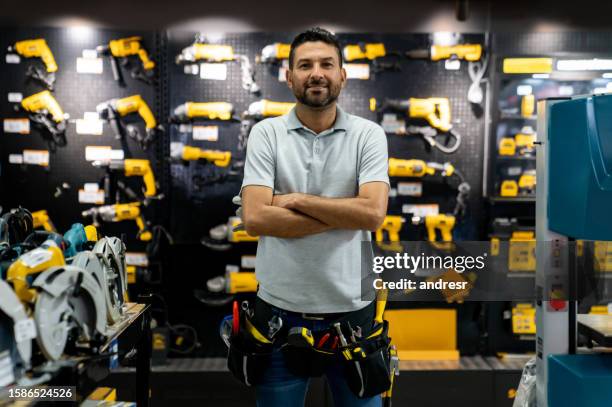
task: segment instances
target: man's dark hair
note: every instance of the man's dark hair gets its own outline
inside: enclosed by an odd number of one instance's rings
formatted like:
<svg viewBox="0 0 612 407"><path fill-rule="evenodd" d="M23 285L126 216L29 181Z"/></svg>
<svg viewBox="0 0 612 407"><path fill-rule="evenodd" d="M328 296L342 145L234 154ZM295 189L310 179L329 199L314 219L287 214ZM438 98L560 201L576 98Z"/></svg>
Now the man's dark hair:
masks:
<svg viewBox="0 0 612 407"><path fill-rule="evenodd" d="M339 42L335 35L330 32L329 31L319 27L314 27L297 35L294 39L291 45L289 57L289 67L292 68L293 66L295 49L299 46L307 42L322 42L334 46L336 49L338 54L340 67L342 67L342 53Z"/></svg>

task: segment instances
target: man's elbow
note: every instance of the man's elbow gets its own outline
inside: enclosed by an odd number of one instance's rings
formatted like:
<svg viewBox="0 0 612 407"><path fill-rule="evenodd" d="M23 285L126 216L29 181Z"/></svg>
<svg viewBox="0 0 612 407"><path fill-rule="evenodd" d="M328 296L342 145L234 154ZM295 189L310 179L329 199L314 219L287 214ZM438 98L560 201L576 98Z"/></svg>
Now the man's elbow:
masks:
<svg viewBox="0 0 612 407"><path fill-rule="evenodd" d="M383 223L386 216L386 208L373 208L368 218L367 226L367 230L374 232L381 227Z"/></svg>
<svg viewBox="0 0 612 407"><path fill-rule="evenodd" d="M247 234L253 237L258 237L261 233L261 225L259 221L257 216L244 216L243 219L244 227Z"/></svg>

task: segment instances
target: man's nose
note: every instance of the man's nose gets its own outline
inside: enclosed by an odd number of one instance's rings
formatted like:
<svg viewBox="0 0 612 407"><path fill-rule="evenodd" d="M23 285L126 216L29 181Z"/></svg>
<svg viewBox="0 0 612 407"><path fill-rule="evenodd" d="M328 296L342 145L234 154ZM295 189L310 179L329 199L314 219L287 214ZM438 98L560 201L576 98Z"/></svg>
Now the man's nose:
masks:
<svg viewBox="0 0 612 407"><path fill-rule="evenodd" d="M323 78L323 73L320 64L316 63L314 65L313 63L313 68L310 75L312 79L313 78Z"/></svg>

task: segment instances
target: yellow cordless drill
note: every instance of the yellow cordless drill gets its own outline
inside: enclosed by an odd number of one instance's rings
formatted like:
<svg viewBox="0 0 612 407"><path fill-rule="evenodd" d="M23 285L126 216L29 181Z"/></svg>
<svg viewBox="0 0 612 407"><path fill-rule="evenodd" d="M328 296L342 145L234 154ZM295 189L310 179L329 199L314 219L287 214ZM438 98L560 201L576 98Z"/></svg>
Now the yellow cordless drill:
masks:
<svg viewBox="0 0 612 407"><path fill-rule="evenodd" d="M266 46L262 49L261 54L257 57L256 61L259 63L277 63L281 61L289 58L290 51L291 45L286 43L274 43Z"/></svg>
<svg viewBox="0 0 612 407"><path fill-rule="evenodd" d="M480 60L482 56L482 45L478 44L460 44L452 46L434 45L429 48L408 51L404 54L409 58L414 59L428 59L432 61L438 61L448 59L458 59L473 62Z"/></svg>
<svg viewBox="0 0 612 407"><path fill-rule="evenodd" d="M150 59L147 51L141 45L142 37L137 36L129 37L112 40L107 44L98 46L96 50L99 56L109 56L114 79L120 83L124 83L118 63L119 58L125 64L129 63L128 58L132 56L138 56L141 62L140 66L133 67L130 71L131 76L148 84L152 84L152 78L155 66L155 62Z"/></svg>
<svg viewBox="0 0 612 407"><path fill-rule="evenodd" d="M56 232L56 229L48 214L47 210L40 210L32 212L32 216L34 229L42 228L48 232Z"/></svg>
<svg viewBox="0 0 612 407"><path fill-rule="evenodd" d="M432 243L439 242L437 232L440 232L441 242L448 243L453 241L452 232L456 222L455 216L446 214L439 214L435 215L427 215L423 217L413 217L411 222L415 225L424 224L427 232L428 241Z"/></svg>
<svg viewBox="0 0 612 407"><path fill-rule="evenodd" d="M99 161L95 161L91 164L96 167L104 168L109 172L122 172L127 177L134 176L138 176L142 177L145 188L144 189L144 194L145 198L150 198L155 196L157 192L156 180L149 160L145 159L125 159L121 160ZM105 192L108 198L110 195L110 174L107 174L105 181Z"/></svg>
<svg viewBox="0 0 612 407"><path fill-rule="evenodd" d="M33 39L18 41L14 45L9 47L8 51L12 53L16 53L26 58L40 58L45 66L45 71L33 66L28 67L26 75L31 78L39 81L45 85L49 90L53 90L55 81L55 73L58 69L58 67L54 57L45 39L41 38Z"/></svg>
<svg viewBox="0 0 612 407"><path fill-rule="evenodd" d="M394 215L387 215L384 220L380 228L375 231L375 240L378 246L385 250L397 251L400 252L404 250L400 242L400 238L399 234L405 220L402 216ZM385 231L387 235L387 239L385 239Z"/></svg>
<svg viewBox="0 0 612 407"><path fill-rule="evenodd" d="M350 44L343 47L342 54L346 62L352 62L367 61L372 63L372 67L374 72L386 70L399 71L401 67L399 60L400 56L397 52L388 52L383 43L360 43L358 44ZM394 61L390 62L389 57L394 58ZM383 60L387 57L387 61Z"/></svg>
<svg viewBox="0 0 612 407"><path fill-rule="evenodd" d="M122 138L125 133L131 138L137 141L141 146L145 150L154 139L156 132L163 131L163 127L157 125L157 122L150 108L139 94L119 99L114 99L98 104L96 109L101 119L107 121L110 125L118 139ZM125 126L121 122L120 118L133 113L138 113L145 123L146 133L144 137L136 126L130 124Z"/></svg>
<svg viewBox="0 0 612 407"><path fill-rule="evenodd" d="M21 108L28 113L30 120L44 127L48 132L50 136L49 143L52 150L57 146L62 146L66 145L65 130L66 132L66 120L67 116L53 95L47 90L26 97L21 102Z"/></svg>
<svg viewBox="0 0 612 407"><path fill-rule="evenodd" d="M226 102L187 102L180 105L175 108L171 121L179 123L186 122L197 119L216 120L222 120L224 121L231 120L234 108L233 104Z"/></svg>
<svg viewBox="0 0 612 407"><path fill-rule="evenodd" d="M127 220L133 220L135 221L139 231L136 237L141 241L150 241L152 237L152 233L148 229L147 224L141 212L140 202L132 202L128 203L118 204L94 207L82 212L82 217L91 217L93 221L94 226L99 227L99 220L106 222L119 222Z"/></svg>
<svg viewBox="0 0 612 407"><path fill-rule="evenodd" d="M185 145L181 143L171 143L171 159L178 161L194 161L205 160L212 163L216 166L221 167L228 167L231 160L231 151L210 150L202 149L195 147Z"/></svg>
<svg viewBox="0 0 612 407"><path fill-rule="evenodd" d="M295 105L293 102L278 102L264 99L251 103L246 111L243 112L241 119L241 124L238 147L241 150L245 149L250 131L253 125L258 121L264 118L281 116L290 112Z"/></svg>

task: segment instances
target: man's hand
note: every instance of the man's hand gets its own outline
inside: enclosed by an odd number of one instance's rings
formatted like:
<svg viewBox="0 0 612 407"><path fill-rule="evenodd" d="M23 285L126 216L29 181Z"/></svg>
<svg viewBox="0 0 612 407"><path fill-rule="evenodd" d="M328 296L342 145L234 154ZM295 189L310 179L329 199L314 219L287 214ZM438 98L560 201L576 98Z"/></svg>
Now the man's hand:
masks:
<svg viewBox="0 0 612 407"><path fill-rule="evenodd" d="M306 194L298 193L288 193L290 194L273 195L272 206L287 209L295 209L298 201L306 196Z"/></svg>

